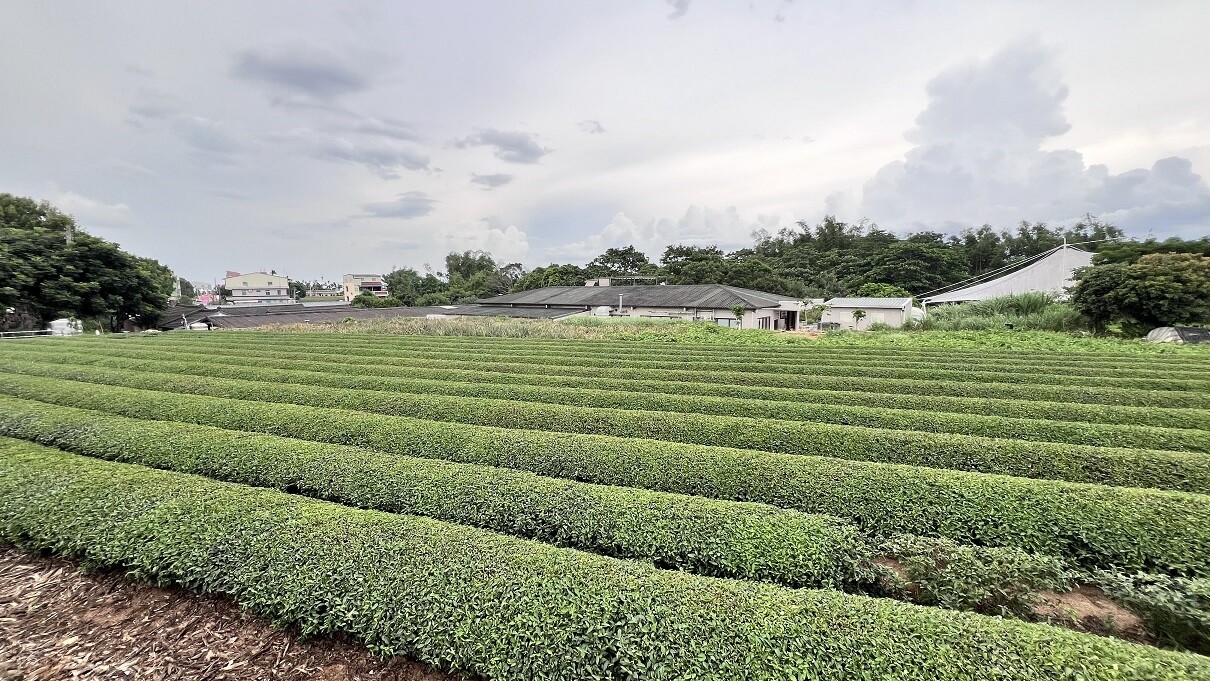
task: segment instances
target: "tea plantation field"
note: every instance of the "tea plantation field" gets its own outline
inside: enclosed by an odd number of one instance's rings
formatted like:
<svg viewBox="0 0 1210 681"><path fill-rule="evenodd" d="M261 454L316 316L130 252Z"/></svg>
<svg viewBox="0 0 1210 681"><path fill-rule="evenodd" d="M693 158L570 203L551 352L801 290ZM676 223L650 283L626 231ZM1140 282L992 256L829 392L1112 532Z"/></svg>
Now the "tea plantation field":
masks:
<svg viewBox="0 0 1210 681"><path fill-rule="evenodd" d="M216 332L121 338L38 339L0 344L0 541L202 592L228 594L249 611L307 634L346 633L374 650L489 679L1210 679L1210 421L1210 355L818 345L760 347L596 340Z"/></svg>

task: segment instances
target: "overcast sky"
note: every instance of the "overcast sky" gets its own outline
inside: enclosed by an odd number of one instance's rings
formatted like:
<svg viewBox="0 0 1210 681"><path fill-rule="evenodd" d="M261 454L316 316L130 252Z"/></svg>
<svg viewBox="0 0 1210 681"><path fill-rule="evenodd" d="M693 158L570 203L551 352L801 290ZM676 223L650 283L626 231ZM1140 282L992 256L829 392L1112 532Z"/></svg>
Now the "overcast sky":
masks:
<svg viewBox="0 0 1210 681"><path fill-rule="evenodd" d="M634 243L656 259L667 243L747 245L754 228L776 229L832 213L845 220L868 218L897 233L983 224L1010 227L1021 219L1068 222L1087 212L1105 216L1137 236L1210 235L1210 39L1210 2L1034 2L618 0L595 2L203 2L7 1L0 51L0 191L48 200L76 216L86 229L164 263L189 279L211 281L225 271L272 268L301 280L440 263L449 250L482 249L529 266L588 259L610 246Z"/></svg>

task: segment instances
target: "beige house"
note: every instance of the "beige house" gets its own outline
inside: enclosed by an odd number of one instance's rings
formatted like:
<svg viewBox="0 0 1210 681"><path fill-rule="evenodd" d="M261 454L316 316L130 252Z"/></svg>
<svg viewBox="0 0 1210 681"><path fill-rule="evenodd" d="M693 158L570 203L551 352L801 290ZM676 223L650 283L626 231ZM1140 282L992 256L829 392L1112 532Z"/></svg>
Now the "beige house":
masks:
<svg viewBox="0 0 1210 681"><path fill-rule="evenodd" d="M227 298L227 303L233 305L255 305L280 304L292 302L288 277L271 272L254 272L243 274L228 270L223 286L230 292Z"/></svg>
<svg viewBox="0 0 1210 681"><path fill-rule="evenodd" d="M821 318L821 325L837 324L841 329L866 330L872 325L880 323L899 328L912 317L912 298L885 298L859 297L857 298L833 298L824 303L827 307Z"/></svg>
<svg viewBox="0 0 1210 681"><path fill-rule="evenodd" d="M343 278L343 293L345 302L351 302L359 293L368 292L378 297L386 298L389 294L386 288L383 275L377 274L345 274Z"/></svg>

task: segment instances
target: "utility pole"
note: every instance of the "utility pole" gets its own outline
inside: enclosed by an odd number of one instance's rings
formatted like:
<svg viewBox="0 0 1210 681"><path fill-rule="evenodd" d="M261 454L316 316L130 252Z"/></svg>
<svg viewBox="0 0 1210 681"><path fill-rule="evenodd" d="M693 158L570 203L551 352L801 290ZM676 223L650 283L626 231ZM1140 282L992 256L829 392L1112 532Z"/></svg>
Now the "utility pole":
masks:
<svg viewBox="0 0 1210 681"><path fill-rule="evenodd" d="M74 237L74 226L70 223L68 223L65 230L65 244L70 247L73 243Z"/></svg>

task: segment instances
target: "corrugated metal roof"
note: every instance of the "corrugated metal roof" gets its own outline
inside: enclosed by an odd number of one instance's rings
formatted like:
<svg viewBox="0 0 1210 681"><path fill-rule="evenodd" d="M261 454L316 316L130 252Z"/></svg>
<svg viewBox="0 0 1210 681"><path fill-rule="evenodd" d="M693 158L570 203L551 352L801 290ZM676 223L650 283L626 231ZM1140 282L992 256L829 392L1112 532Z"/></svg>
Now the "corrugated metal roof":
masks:
<svg viewBox="0 0 1210 681"><path fill-rule="evenodd" d="M580 310L536 308L491 308L473 304L454 306L406 307L382 308L312 308L301 311L271 312L260 315L246 314L227 316L212 316L208 319L214 327L227 329L236 328L254 328L271 325L288 324L340 322L349 317L358 320L375 319L386 319L402 317L425 317L433 315L487 317L500 316L513 318L554 319L576 313Z"/></svg>
<svg viewBox="0 0 1210 681"><path fill-rule="evenodd" d="M718 284L699 285L646 285L624 286L572 286L550 287L502 295L477 301L484 306L547 306L589 308L600 306L616 306L621 294L624 307L650 307L728 309L740 304L748 309L778 307L782 300L795 300L794 296L783 295Z"/></svg>
<svg viewBox="0 0 1210 681"><path fill-rule="evenodd" d="M839 307L844 308L901 309L911 305L912 298L886 298L864 297L854 297L852 298L833 298L824 303L829 307L835 308Z"/></svg>

